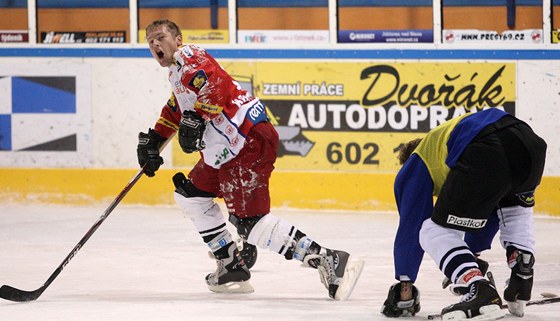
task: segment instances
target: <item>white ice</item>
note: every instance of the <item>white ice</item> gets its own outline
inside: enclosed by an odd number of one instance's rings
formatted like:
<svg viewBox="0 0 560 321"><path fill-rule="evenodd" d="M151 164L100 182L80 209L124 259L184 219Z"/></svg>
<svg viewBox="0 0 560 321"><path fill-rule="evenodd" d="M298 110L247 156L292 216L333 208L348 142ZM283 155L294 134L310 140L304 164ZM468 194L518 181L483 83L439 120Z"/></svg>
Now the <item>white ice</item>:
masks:
<svg viewBox="0 0 560 321"><path fill-rule="evenodd" d="M37 301L17 303L0 299L0 321L96 320L172 321L180 320L391 320L380 315L380 308L393 281L392 244L397 223L397 213L303 211L274 209L273 213L291 222L322 245L348 251L355 257L362 257L366 263L363 273L350 299L342 302L330 300L316 270L301 267L299 262L289 261L274 253L261 250L250 279L256 291L251 294L218 294L210 292L204 284L204 276L215 268L215 262L208 258L206 247L190 222L184 218L178 209L171 207L134 207L121 205L117 207ZM0 282L24 290L34 290L41 286L102 214L106 207L78 207L47 205L22 205L0 204ZM538 299L542 292L560 293L560 219L537 215L536 220L537 256L533 299ZM417 316L406 320L426 320L427 315L437 313L445 306L457 302L458 298L441 288L442 275L430 258L426 255L416 284L421 292L421 310ZM492 250L482 255L489 263L501 293L509 273L503 250L496 241ZM525 317L521 319L507 314L505 320L560 320L560 303L527 307Z"/></svg>

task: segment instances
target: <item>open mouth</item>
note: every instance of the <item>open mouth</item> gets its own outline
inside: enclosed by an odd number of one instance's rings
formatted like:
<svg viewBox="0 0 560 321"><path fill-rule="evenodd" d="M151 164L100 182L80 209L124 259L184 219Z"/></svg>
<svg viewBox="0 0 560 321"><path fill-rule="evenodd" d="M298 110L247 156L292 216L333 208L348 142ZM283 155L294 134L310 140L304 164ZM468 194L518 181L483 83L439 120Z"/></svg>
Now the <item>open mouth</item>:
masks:
<svg viewBox="0 0 560 321"><path fill-rule="evenodd" d="M156 53L157 57L160 59L162 59L164 57L164 53L163 52L158 50Z"/></svg>

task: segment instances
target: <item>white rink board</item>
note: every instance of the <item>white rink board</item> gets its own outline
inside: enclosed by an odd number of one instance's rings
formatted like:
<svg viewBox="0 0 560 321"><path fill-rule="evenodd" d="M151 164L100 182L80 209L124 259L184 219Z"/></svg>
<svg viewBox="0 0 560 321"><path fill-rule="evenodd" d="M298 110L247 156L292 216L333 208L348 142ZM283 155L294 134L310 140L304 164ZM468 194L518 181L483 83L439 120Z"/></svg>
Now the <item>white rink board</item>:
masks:
<svg viewBox="0 0 560 321"><path fill-rule="evenodd" d="M138 132L145 131L155 123L162 107L170 96L170 87L167 80L167 69L161 67L151 58L107 58L84 57L44 58L38 57L20 58L2 57L2 64L36 68L40 74L41 68L63 68L68 65L81 66L91 71L91 114L92 118L91 129L93 159L90 165L84 167L105 168L130 168L137 163L136 150ZM560 130L560 96L557 91L560 86L560 60L518 60L516 74L516 109L519 116L530 124L549 144L545 176L560 176L560 163L554 160L560 159L560 140L558 139ZM165 166L171 165L170 148L164 152ZM25 165L14 163L0 165L6 167L20 167ZM223 64L236 62L231 59L218 59ZM481 62L476 60L450 60L454 62ZM380 63L385 61L371 59L371 63ZM336 62L344 62L344 59L337 59ZM389 63L397 60L384 60ZM289 62L298 61L290 58Z"/></svg>

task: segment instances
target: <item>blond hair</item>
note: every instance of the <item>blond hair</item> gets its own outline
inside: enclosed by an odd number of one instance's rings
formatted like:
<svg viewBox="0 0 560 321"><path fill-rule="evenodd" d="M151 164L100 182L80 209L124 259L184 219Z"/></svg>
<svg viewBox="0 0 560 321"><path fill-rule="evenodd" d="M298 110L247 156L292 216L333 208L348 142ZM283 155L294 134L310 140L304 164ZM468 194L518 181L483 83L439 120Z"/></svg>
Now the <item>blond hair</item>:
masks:
<svg viewBox="0 0 560 321"><path fill-rule="evenodd" d="M165 26L172 35L173 37L182 36L181 30L177 24L170 20L166 19L159 19L161 20L156 20L149 24L146 28L146 35L147 35L154 30L160 26Z"/></svg>

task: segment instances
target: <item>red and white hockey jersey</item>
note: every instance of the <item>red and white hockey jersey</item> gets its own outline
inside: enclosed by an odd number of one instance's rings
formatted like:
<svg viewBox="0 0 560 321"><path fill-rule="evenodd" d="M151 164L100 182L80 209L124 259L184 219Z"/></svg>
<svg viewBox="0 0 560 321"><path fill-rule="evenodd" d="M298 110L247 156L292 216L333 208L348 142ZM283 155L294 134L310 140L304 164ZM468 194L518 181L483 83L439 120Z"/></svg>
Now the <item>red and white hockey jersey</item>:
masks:
<svg viewBox="0 0 560 321"><path fill-rule="evenodd" d="M254 125L267 120L265 107L259 100L251 95L245 90L219 65L217 61L202 48L192 45L184 45L174 55L175 63L169 67L169 80L172 86L172 94L167 103L163 108L159 119L155 126L155 131L165 138L170 137L178 128L183 110L194 110L207 121L206 129L203 137L206 147L201 152L205 163L216 168L236 157L239 152L243 147L246 136Z"/></svg>

